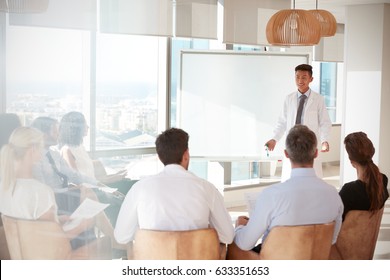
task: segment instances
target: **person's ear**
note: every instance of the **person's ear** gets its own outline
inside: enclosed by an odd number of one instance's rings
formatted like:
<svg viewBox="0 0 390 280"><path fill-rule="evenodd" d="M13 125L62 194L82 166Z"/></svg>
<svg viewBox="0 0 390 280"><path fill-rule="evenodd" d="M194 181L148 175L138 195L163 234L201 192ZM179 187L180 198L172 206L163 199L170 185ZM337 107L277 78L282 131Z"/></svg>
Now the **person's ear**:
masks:
<svg viewBox="0 0 390 280"><path fill-rule="evenodd" d="M317 158L318 156L318 149L316 149L314 156L314 158Z"/></svg>
<svg viewBox="0 0 390 280"><path fill-rule="evenodd" d="M187 170L188 170L190 159L189 150L187 149L183 154L182 159L180 164Z"/></svg>
<svg viewBox="0 0 390 280"><path fill-rule="evenodd" d="M289 159L289 155L286 149L285 148L284 153L287 159L288 157Z"/></svg>
<svg viewBox="0 0 390 280"><path fill-rule="evenodd" d="M188 149L184 152L183 156L183 160L188 162L190 158L189 149Z"/></svg>

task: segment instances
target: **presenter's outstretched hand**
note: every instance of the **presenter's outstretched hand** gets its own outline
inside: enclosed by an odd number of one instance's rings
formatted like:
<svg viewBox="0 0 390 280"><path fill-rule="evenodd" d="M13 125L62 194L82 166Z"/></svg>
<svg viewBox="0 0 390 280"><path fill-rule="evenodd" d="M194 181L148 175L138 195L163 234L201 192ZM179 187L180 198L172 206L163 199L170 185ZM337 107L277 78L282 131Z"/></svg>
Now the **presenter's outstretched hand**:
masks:
<svg viewBox="0 0 390 280"><path fill-rule="evenodd" d="M276 145L276 140L272 139L268 141L265 143L265 145L268 149L269 151L273 151Z"/></svg>
<svg viewBox="0 0 390 280"><path fill-rule="evenodd" d="M322 143L321 148L321 152L329 152L329 143L325 141L325 142Z"/></svg>

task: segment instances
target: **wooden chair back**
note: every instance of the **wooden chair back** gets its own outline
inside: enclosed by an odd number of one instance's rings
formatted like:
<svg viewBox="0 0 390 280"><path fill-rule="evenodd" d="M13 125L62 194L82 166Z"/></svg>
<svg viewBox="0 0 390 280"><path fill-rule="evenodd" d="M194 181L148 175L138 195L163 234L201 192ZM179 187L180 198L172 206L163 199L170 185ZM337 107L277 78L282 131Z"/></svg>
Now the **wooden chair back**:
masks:
<svg viewBox="0 0 390 280"><path fill-rule="evenodd" d="M167 231L139 230L137 231L133 245L133 253L128 252L128 255L133 254L134 259L141 260L216 260L220 259L220 244L216 230L211 228L203 229L184 231Z"/></svg>
<svg viewBox="0 0 390 280"><path fill-rule="evenodd" d="M4 227L6 239L11 259L20 260L27 260L31 259L46 260L52 259L56 260L77 259L111 259L111 239L107 237L97 239L75 250L72 250L69 238L67 237L60 224L52 221L30 220L20 219L2 215L2 219Z"/></svg>
<svg viewBox="0 0 390 280"><path fill-rule="evenodd" d="M10 256L6 239L5 234L4 226L3 226L1 222L0 230L0 260L9 260L10 258ZM1 221L1 218L0 220Z"/></svg>
<svg viewBox="0 0 390 280"><path fill-rule="evenodd" d="M384 207L372 215L372 212L360 210L352 210L347 213L338 236L336 244L332 246L331 251L330 259L339 260L369 260L373 259L376 244L379 232L384 209Z"/></svg>
<svg viewBox="0 0 390 280"><path fill-rule="evenodd" d="M234 243L228 246L227 259L242 260L254 260L258 259L269 260L323 260L329 258L335 223L334 223L291 226L278 226L273 228L270 232L262 246L260 254L253 251L243 251Z"/></svg>
<svg viewBox="0 0 390 280"><path fill-rule="evenodd" d="M4 226L6 238L11 258L12 259L20 260L29 259L71 259L72 251L69 239L65 235L61 227L58 223L47 221L26 220L14 218L3 215L2 218Z"/></svg>

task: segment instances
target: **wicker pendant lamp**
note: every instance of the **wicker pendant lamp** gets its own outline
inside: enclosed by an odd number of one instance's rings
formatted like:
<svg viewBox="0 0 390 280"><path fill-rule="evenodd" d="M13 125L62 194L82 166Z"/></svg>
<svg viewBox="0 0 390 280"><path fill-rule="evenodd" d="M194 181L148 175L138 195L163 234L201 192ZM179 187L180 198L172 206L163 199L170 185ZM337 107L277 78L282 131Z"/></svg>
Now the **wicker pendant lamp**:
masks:
<svg viewBox="0 0 390 280"><path fill-rule="evenodd" d="M319 22L321 27L321 37L327 37L334 36L336 32L337 27L337 23L335 18L329 11L323 10L319 10L318 7L318 0L316 0L316 9L314 10L309 10L310 14L311 12Z"/></svg>
<svg viewBox="0 0 390 280"><path fill-rule="evenodd" d="M313 14L305 10L295 9L295 0L294 1L293 9L282 10L274 14L267 23L266 32L266 36L269 43L273 45L286 46L309 46L318 44L321 38L320 31L321 28L318 20L314 16Z"/></svg>

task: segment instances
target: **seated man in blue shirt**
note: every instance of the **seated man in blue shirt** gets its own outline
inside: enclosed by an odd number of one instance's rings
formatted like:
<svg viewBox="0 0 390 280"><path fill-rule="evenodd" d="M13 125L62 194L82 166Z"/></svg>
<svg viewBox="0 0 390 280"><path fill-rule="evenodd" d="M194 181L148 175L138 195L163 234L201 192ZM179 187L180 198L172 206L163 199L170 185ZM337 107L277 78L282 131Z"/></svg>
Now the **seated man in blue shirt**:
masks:
<svg viewBox="0 0 390 280"><path fill-rule="evenodd" d="M104 215L99 219L99 223L105 234L113 237L113 228L121 205L123 201L123 195L119 197L94 189L86 188L83 184L98 185L100 184L96 179L85 176L78 172L72 169L62 157L58 151L51 147L57 145L58 139L58 121L49 117L38 117L32 122L31 126L43 132L44 136L44 155L41 161L35 164L33 168L33 175L37 180L42 182L51 187L55 193L55 197L58 208L58 215L66 215L70 216L77 208L86 197L105 203L109 203L111 205L105 209L108 218ZM91 229L83 233L71 241L72 248L75 249L82 246L96 238L95 230Z"/></svg>
<svg viewBox="0 0 390 280"><path fill-rule="evenodd" d="M286 139L286 144L285 155L290 160L292 168L291 178L284 182L270 186L260 193L256 202L254 213L250 218L241 216L237 219L234 241L239 248L246 251L251 250L255 247L260 237L264 241L272 228L276 226L288 226L311 224L320 224L335 221L335 225L332 243L335 244L342 222L343 204L335 188L316 176L313 166L314 159L318 155L316 134L303 125L296 125L289 132ZM260 252L261 244L255 248L255 251Z"/></svg>

